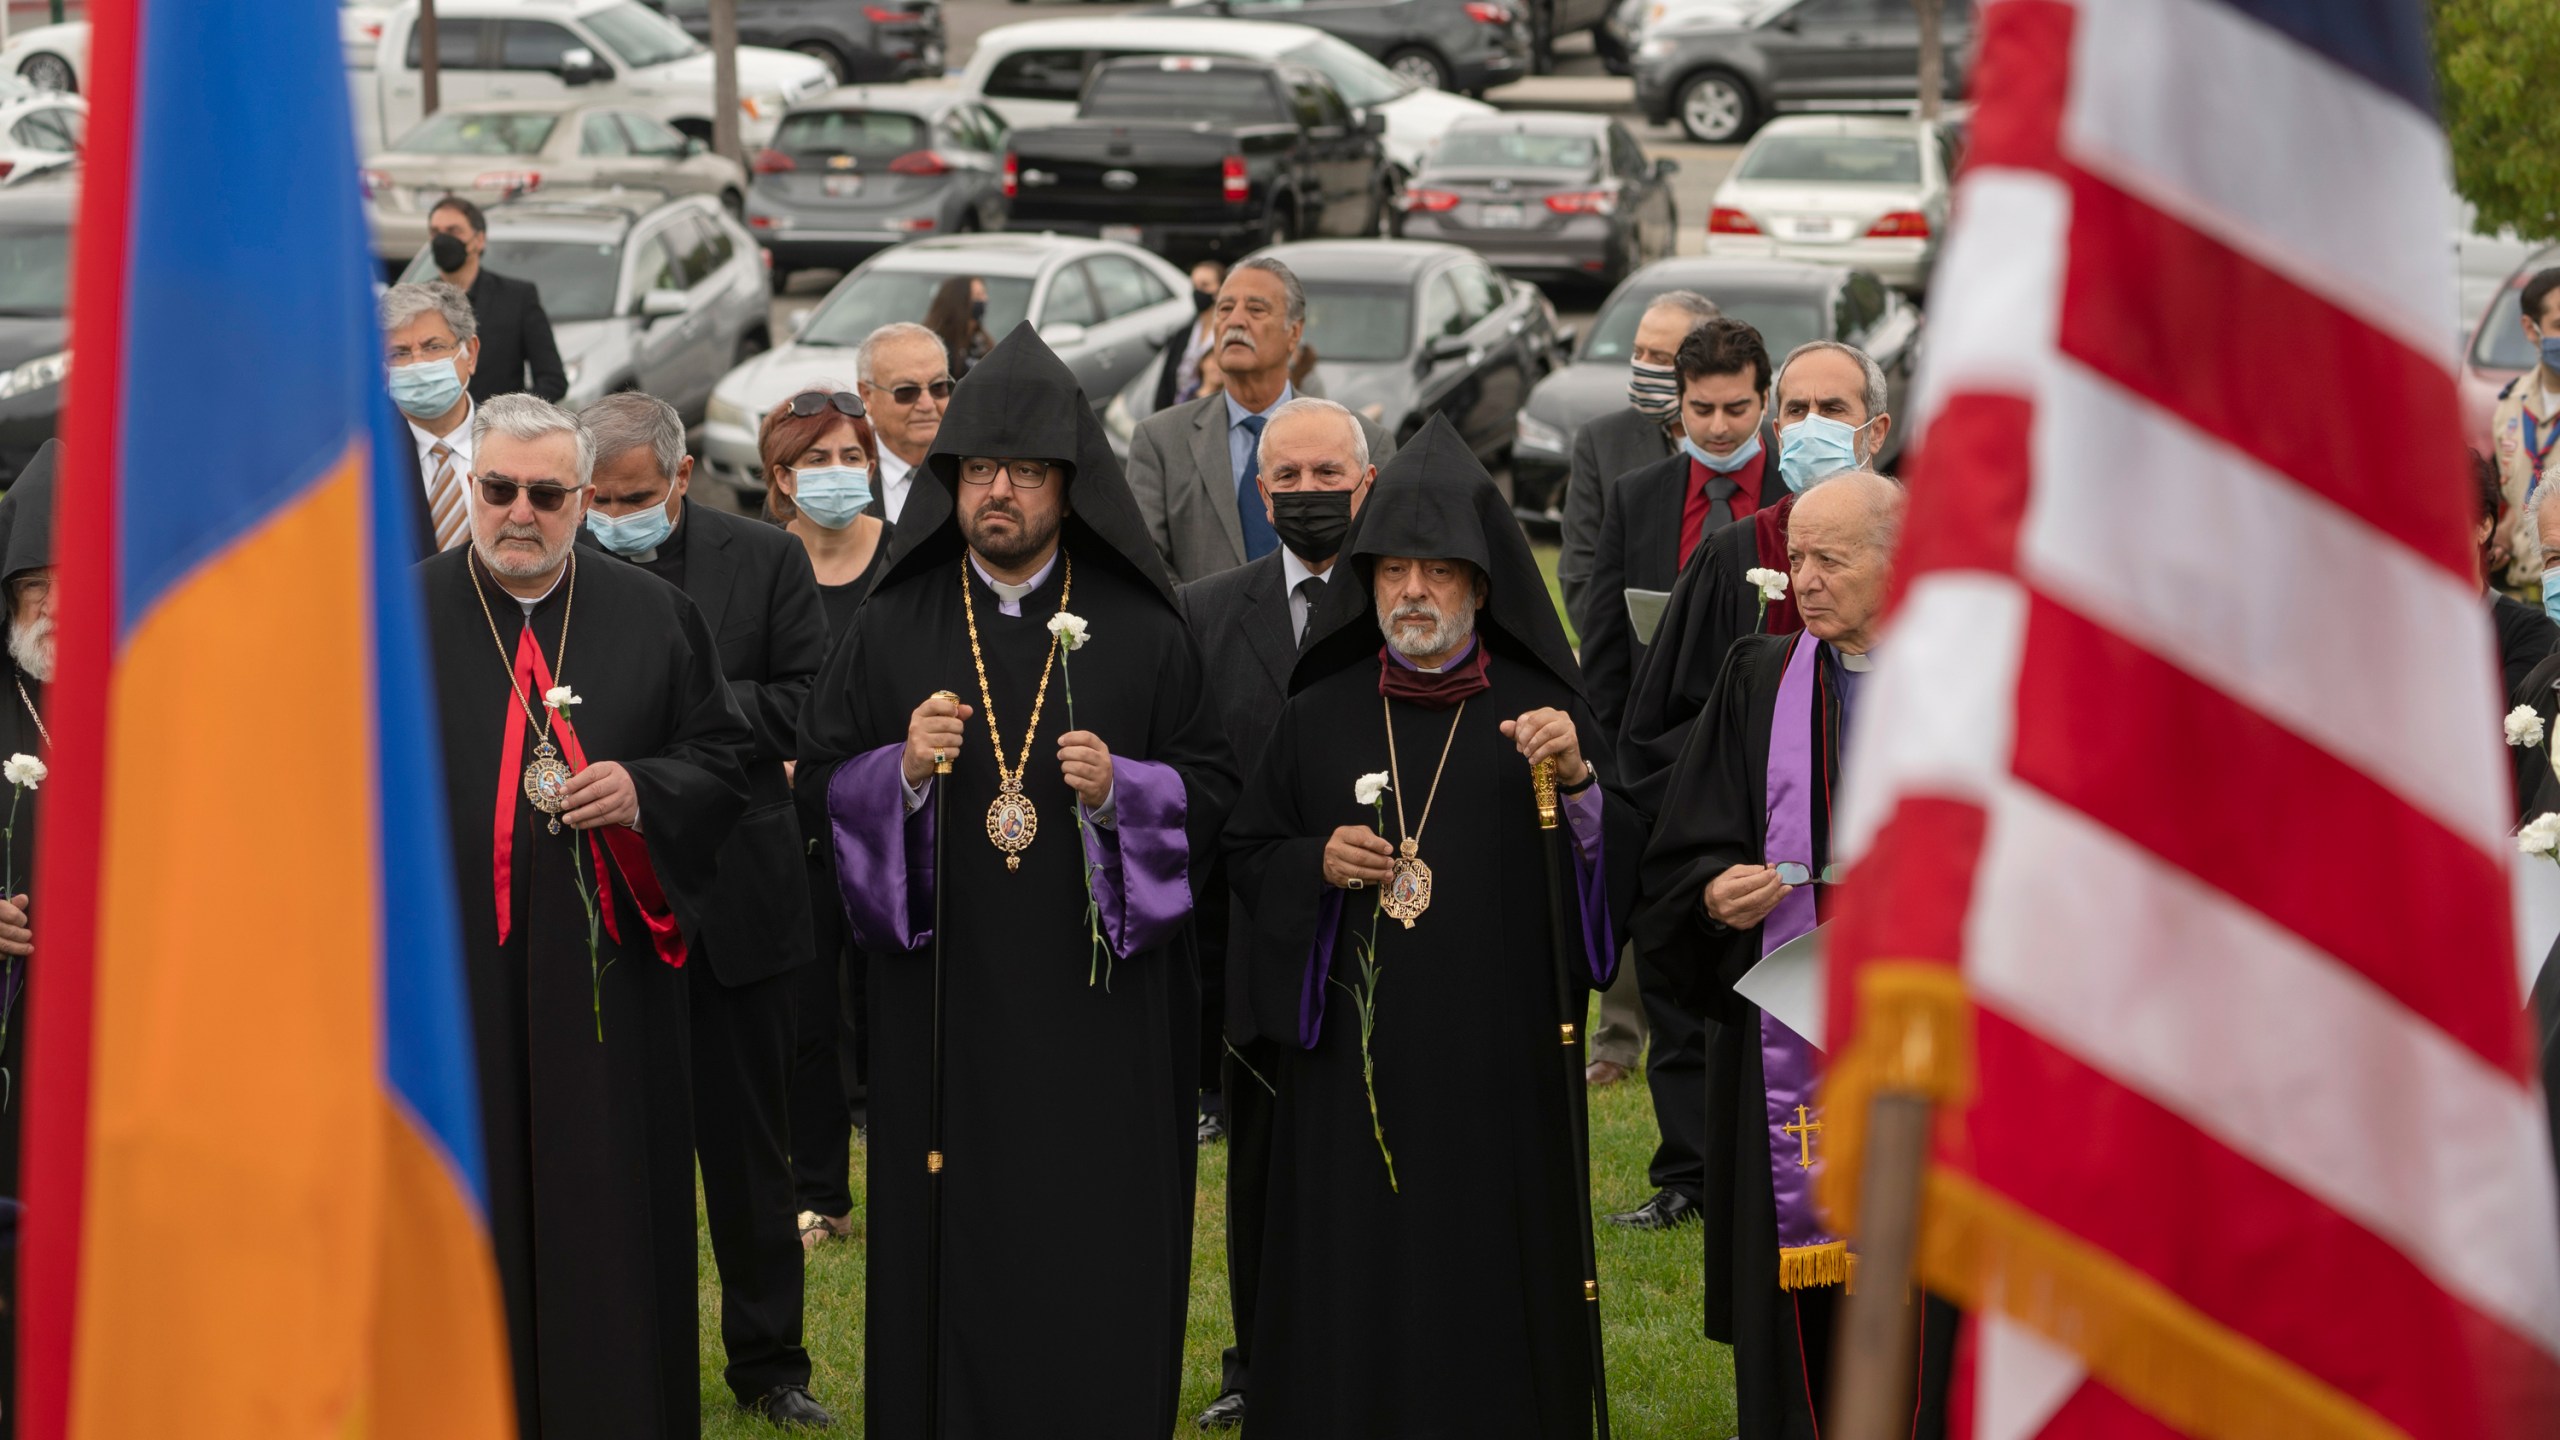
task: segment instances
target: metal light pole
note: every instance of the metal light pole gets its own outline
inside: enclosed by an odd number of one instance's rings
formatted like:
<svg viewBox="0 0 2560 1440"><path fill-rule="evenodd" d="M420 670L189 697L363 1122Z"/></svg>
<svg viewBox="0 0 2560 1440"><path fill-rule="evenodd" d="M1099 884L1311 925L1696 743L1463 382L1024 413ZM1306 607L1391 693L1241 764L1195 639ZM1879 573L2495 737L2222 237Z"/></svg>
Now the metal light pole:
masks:
<svg viewBox="0 0 2560 1440"><path fill-rule="evenodd" d="M1923 120L1937 120L1942 112L1944 85L1943 0L1915 0L1919 29L1918 87L1919 115Z"/></svg>
<svg viewBox="0 0 2560 1440"><path fill-rule="evenodd" d="M714 58L714 106L712 148L716 153L743 163L738 117L740 105L736 60L738 40L736 0L709 0L710 43Z"/></svg>
<svg viewBox="0 0 2560 1440"><path fill-rule="evenodd" d="M434 115L440 107L440 43L435 0L421 0L417 26L420 48L421 117Z"/></svg>

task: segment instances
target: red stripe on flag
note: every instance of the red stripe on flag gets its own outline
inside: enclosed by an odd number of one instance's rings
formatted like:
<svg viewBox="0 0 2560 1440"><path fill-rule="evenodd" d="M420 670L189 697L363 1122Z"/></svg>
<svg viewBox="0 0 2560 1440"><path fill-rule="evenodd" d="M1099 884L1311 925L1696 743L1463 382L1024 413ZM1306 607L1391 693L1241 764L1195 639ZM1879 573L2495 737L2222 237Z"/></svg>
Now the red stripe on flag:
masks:
<svg viewBox="0 0 2560 1440"><path fill-rule="evenodd" d="M2014 769L2018 776L2269 918L2353 969L2500 1071L2523 1082L2532 1072L2531 1045L2512 984L2490 968L2511 951L2507 882L2497 861L2346 763L2184 671L2042 595L2032 595L2021 673Z"/></svg>
<svg viewBox="0 0 2560 1440"><path fill-rule="evenodd" d="M2095 1380L2085 1380L2037 1432L2033 1440L2182 1440L2181 1433L2133 1406L2120 1395Z"/></svg>
<svg viewBox="0 0 2560 1440"><path fill-rule="evenodd" d="M1961 1135L1961 1153L1941 1156L2029 1210L2132 1266L2218 1324L2268 1349L2424 1440L2539 1434L2528 1417L2560 1396L2560 1364L2513 1331L2451 1295L2393 1246L2196 1127L1987 1007L1976 1011L1976 1056L1983 1094L1999 1101L1975 1106L1940 1135Z"/></svg>
<svg viewBox="0 0 2560 1440"><path fill-rule="evenodd" d="M135 88L133 78L143 0L108 0L91 6L90 102L70 325L81 355L67 383L54 555L58 569L57 680L45 695L55 744L39 844L40 883L32 907L43 916L45 963L30 968L27 1090L38 1098L26 1118L23 1151L26 1227L22 1250L18 1434L28 1440L59 1440L68 1430L84 1209L107 700L114 648L119 437Z"/></svg>
<svg viewBox="0 0 2560 1440"><path fill-rule="evenodd" d="M1947 399L1931 422L1910 479L1912 502L1896 564L1897 573L1912 577L1953 568L2015 574L2018 533L2033 480L2031 446L2034 405L2022 396L1960 392Z"/></svg>
<svg viewBox="0 0 2560 1440"><path fill-rule="evenodd" d="M2466 582L2475 579L2470 527L2474 495L2454 440L2460 433L2456 391L2446 368L2272 269L2085 172L2076 172L2058 349L2358 517Z"/></svg>
<svg viewBox="0 0 2560 1440"><path fill-rule="evenodd" d="M2072 38L2077 16L2076 6L2056 0L2013 0L2005 4L1983 6L1978 14L1979 56L1970 85L1972 93L1986 98L1973 119L1967 146L1966 168L1991 166L2060 172L2059 137L2069 89Z"/></svg>

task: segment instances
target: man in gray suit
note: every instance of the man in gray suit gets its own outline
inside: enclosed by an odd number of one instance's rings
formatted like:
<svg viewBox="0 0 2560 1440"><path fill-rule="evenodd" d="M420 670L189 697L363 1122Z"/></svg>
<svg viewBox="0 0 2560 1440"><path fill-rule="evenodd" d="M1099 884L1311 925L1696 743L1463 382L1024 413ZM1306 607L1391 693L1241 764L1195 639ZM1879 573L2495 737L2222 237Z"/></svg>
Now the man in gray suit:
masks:
<svg viewBox="0 0 2560 1440"><path fill-rule="evenodd" d="M1574 438L1565 500L1557 572L1569 616L1582 614L1582 597L1594 568L1607 492L1619 477L1667 459L1678 447L1679 386L1674 359L1686 335L1720 313L1713 301L1695 291L1672 290L1653 298L1640 318L1633 340L1628 408L1606 414L1583 425Z"/></svg>
<svg viewBox="0 0 2560 1440"><path fill-rule="evenodd" d="M1353 413L1327 399L1299 398L1275 408L1258 440L1256 500L1279 542L1271 553L1181 587L1176 596L1204 659L1206 683L1243 773L1252 774L1287 698L1290 672L1348 526L1375 477L1366 432ZM1203 1428L1226 1428L1243 1422L1258 1282L1274 1101L1265 1079L1280 1073L1271 1046L1253 1034L1243 977L1232 973L1246 952L1246 919L1217 872L1200 887L1197 923L1205 998L1224 992L1223 1014L1211 1012L1205 1032L1226 1034L1221 1084L1230 1148L1227 1176L1227 1244L1235 1343L1224 1354L1221 1394L1198 1421Z"/></svg>
<svg viewBox="0 0 2560 1440"><path fill-rule="evenodd" d="M1217 333L1215 357L1225 377L1225 390L1159 412L1139 424L1131 438L1126 476L1143 516L1177 583L1185 583L1265 557L1280 546L1257 492L1256 441L1277 408L1297 397L1288 370L1304 336L1305 302L1301 283L1285 264L1267 257L1243 261L1222 282L1213 310ZM1354 416L1374 461L1383 463L1394 447L1368 420Z"/></svg>
<svg viewBox="0 0 2560 1440"><path fill-rule="evenodd" d="M1714 303L1696 291L1672 290L1655 297L1640 318L1632 344L1629 406L1582 425L1573 442L1557 572L1568 615L1579 616L1595 564L1608 490L1620 477L1662 462L1676 452L1679 440L1679 383L1674 361L1683 339L1720 313ZM1638 993L1633 964L1621 964L1615 981L1602 997L1600 1025L1594 1030L1587 1079L1594 1085L1614 1084L1630 1073L1645 1049L1649 1029Z"/></svg>

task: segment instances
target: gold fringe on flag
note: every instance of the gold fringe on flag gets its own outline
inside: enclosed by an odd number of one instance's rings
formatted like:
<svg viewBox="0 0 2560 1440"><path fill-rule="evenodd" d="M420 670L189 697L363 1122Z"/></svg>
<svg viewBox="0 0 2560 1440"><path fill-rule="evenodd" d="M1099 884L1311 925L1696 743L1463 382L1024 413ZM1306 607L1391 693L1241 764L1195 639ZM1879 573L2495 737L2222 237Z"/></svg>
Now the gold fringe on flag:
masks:
<svg viewBox="0 0 2560 1440"><path fill-rule="evenodd" d="M1857 977L1858 1010L1855 1034L1834 1058L1823 1079L1822 1098L1829 1152L1819 1180L1818 1196L1834 1233L1854 1235L1865 1126L1875 1094L1887 1090L1920 1093L1941 1106L1964 1102L1973 1088L1972 1010L1958 971L1946 963L1909 960L1872 962L1861 967Z"/></svg>
<svg viewBox="0 0 2560 1440"><path fill-rule="evenodd" d="M1832 1241L1825 1244L1781 1249L1779 1284L1783 1290L1799 1290L1829 1286L1845 1286L1854 1294L1854 1274L1856 1259L1844 1241Z"/></svg>

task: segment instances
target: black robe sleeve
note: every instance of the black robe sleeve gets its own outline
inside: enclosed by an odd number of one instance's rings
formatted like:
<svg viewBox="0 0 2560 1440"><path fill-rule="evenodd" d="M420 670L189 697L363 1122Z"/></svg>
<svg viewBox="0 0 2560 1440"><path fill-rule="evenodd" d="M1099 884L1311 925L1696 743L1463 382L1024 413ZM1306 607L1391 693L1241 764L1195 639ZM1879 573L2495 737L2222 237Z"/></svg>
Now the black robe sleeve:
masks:
<svg viewBox="0 0 2560 1440"><path fill-rule="evenodd" d="M1301 702L1292 701L1283 711L1254 774L1248 777L1227 828L1225 841L1231 888L1248 917L1249 954L1229 956L1230 966L1241 966L1256 1033L1295 1045L1300 1032L1301 987L1319 926L1339 905L1326 903L1336 893L1322 878L1322 854L1333 827L1309 835L1316 823L1304 813L1299 794Z"/></svg>
<svg viewBox="0 0 2560 1440"><path fill-rule="evenodd" d="M1616 744L1629 797L1649 819L1663 814L1669 772L1682 753L1692 723L1707 704L1734 639L1761 629L1756 594L1740 577L1758 558L1753 548L1744 564L1734 564L1738 551L1753 544L1751 524L1737 523L1717 532L1699 545L1677 578L1653 640L1630 685Z"/></svg>
<svg viewBox="0 0 2560 1440"><path fill-rule="evenodd" d="M1731 866L1761 863L1765 844L1768 729L1759 702L1774 686L1788 646L1783 637L1747 637L1732 646L1703 710L1686 732L1686 743L1663 783L1664 807L1644 856L1634 932L1646 954L1662 958L1676 989L1712 1017L1730 1020L1730 987L1757 959L1746 932L1737 932L1710 918L1703 905L1706 884Z"/></svg>
<svg viewBox="0 0 2560 1440"><path fill-rule="evenodd" d="M754 739L722 676L714 642L697 608L680 594L673 596L684 648L665 702L667 743L656 755L623 762L638 795L640 828L659 882L688 932L698 932L716 879L718 851L749 800L746 770Z"/></svg>

